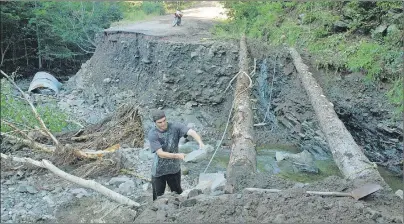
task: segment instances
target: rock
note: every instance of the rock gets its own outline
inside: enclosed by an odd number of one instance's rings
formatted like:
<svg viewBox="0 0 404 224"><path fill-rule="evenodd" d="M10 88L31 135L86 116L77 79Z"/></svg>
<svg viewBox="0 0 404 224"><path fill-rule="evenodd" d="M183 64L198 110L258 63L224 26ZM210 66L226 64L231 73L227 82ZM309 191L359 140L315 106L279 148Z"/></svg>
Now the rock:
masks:
<svg viewBox="0 0 404 224"><path fill-rule="evenodd" d="M111 78L106 78L102 81L105 83L110 83L111 82Z"/></svg>
<svg viewBox="0 0 404 224"><path fill-rule="evenodd" d="M226 183L226 180L223 173L201 173L199 177L198 184L195 188L200 190L205 194L209 194L212 192L224 190L224 187Z"/></svg>
<svg viewBox="0 0 404 224"><path fill-rule="evenodd" d="M400 189L396 191L395 194L396 195L402 199L403 199L403 190Z"/></svg>
<svg viewBox="0 0 404 224"><path fill-rule="evenodd" d="M4 182L4 185L11 185L15 183L11 180L8 180Z"/></svg>
<svg viewBox="0 0 404 224"><path fill-rule="evenodd" d="M78 198L82 198L84 196L89 196L90 194L83 188L77 188L75 189L71 189L70 192L71 194L72 192L73 196L77 197Z"/></svg>
<svg viewBox="0 0 404 224"><path fill-rule="evenodd" d="M144 161L148 160L152 158L153 158L153 156L154 154L149 151L150 150L144 149L140 151L139 154L139 159L140 159Z"/></svg>
<svg viewBox="0 0 404 224"><path fill-rule="evenodd" d="M144 149L126 148L122 148L118 150L118 152L120 155L121 162L122 164L122 168L124 168L129 169L134 167L138 164L139 158L135 152L137 150L142 150ZM154 153L151 154L154 156Z"/></svg>
<svg viewBox="0 0 404 224"><path fill-rule="evenodd" d="M196 196L202 194L202 190L198 189L191 189L188 194L187 197L188 199Z"/></svg>
<svg viewBox="0 0 404 224"><path fill-rule="evenodd" d="M333 27L333 31L336 32L343 32L348 30L348 24L342 21L336 21L335 23L334 21Z"/></svg>
<svg viewBox="0 0 404 224"><path fill-rule="evenodd" d="M197 69L196 72L198 75L205 73L200 69Z"/></svg>
<svg viewBox="0 0 404 224"><path fill-rule="evenodd" d="M210 153L211 152L213 152L215 150L213 146L211 145L205 145L205 147L203 149Z"/></svg>
<svg viewBox="0 0 404 224"><path fill-rule="evenodd" d="M108 183L111 185L118 186L122 184L123 183L130 181L132 181L129 177L125 176L121 176L119 177L115 177L111 178L111 179Z"/></svg>
<svg viewBox="0 0 404 224"><path fill-rule="evenodd" d="M376 220L380 215L378 212L370 208L366 208L366 214L368 214L370 219Z"/></svg>
<svg viewBox="0 0 404 224"><path fill-rule="evenodd" d="M188 190L184 190L180 195L184 197L188 197L188 195L192 189L186 189Z"/></svg>
<svg viewBox="0 0 404 224"><path fill-rule="evenodd" d="M275 219L272 221L275 223L285 223L286 219L285 215L283 214L279 214L277 215L276 215Z"/></svg>
<svg viewBox="0 0 404 224"><path fill-rule="evenodd" d="M399 31L399 30L395 24L391 24L393 25L389 25L387 29L387 33L393 33L397 31Z"/></svg>
<svg viewBox="0 0 404 224"><path fill-rule="evenodd" d="M287 76L291 74L295 71L295 67L293 63L291 63L287 64L284 68L284 70L283 70L285 75L287 75Z"/></svg>
<svg viewBox="0 0 404 224"><path fill-rule="evenodd" d="M211 190L212 192L218 190L223 190L226 183L226 179L224 178L224 174L222 173L218 173L213 181L211 186Z"/></svg>
<svg viewBox="0 0 404 224"><path fill-rule="evenodd" d="M38 191L36 190L37 189L32 186L27 186L26 189L28 193L33 194L38 193Z"/></svg>
<svg viewBox="0 0 404 224"><path fill-rule="evenodd" d="M302 188L308 185L308 184L297 182L299 183L297 183L292 187L295 188Z"/></svg>
<svg viewBox="0 0 404 224"><path fill-rule="evenodd" d="M142 185L142 189L145 191L147 191L149 187L149 183L146 183Z"/></svg>
<svg viewBox="0 0 404 224"><path fill-rule="evenodd" d="M56 194L59 193L64 189L62 187L58 186L56 187L55 188L55 189L51 192Z"/></svg>
<svg viewBox="0 0 404 224"><path fill-rule="evenodd" d="M130 180L128 181L123 183L119 185L118 191L123 194L129 195L128 194L132 193L136 186L135 185L134 181Z"/></svg>
<svg viewBox="0 0 404 224"><path fill-rule="evenodd" d="M223 195L225 193L224 190L219 190L221 191L214 191L209 194L212 196L216 196Z"/></svg>
<svg viewBox="0 0 404 224"><path fill-rule="evenodd" d="M321 146L317 145L313 145L309 146L310 145L301 148L305 150L306 150L317 160L325 160L330 158L331 156L330 154L329 156L329 151L327 151L327 149Z"/></svg>
<svg viewBox="0 0 404 224"><path fill-rule="evenodd" d="M196 52L191 52L191 58L193 58L197 57L198 53Z"/></svg>
<svg viewBox="0 0 404 224"><path fill-rule="evenodd" d="M45 195L42 199L47 202L50 207L54 207L55 205L55 203L53 199L48 195L46 197Z"/></svg>
<svg viewBox="0 0 404 224"><path fill-rule="evenodd" d="M27 192L33 194L38 192L34 187L26 184L22 184L18 186L17 191L21 193L25 193Z"/></svg>
<svg viewBox="0 0 404 224"><path fill-rule="evenodd" d="M199 145L195 142L194 141L190 141L188 142L187 142L183 144L179 145L179 152L184 153L190 153L199 149Z"/></svg>
<svg viewBox="0 0 404 224"><path fill-rule="evenodd" d="M241 199L242 198L242 194L237 194L236 197L237 199Z"/></svg>
<svg viewBox="0 0 404 224"><path fill-rule="evenodd" d="M387 25L381 24L383 25L379 25L375 30L374 33L376 34L385 32L387 29Z"/></svg>
<svg viewBox="0 0 404 224"><path fill-rule="evenodd" d="M288 156L290 153L279 151L277 151L275 155L276 159L276 161L281 161L287 158L288 158Z"/></svg>
<svg viewBox="0 0 404 224"><path fill-rule="evenodd" d="M295 173L301 172L318 173L319 171L318 167L315 165L313 157L307 150L305 150L301 152L296 154L283 154L279 153L277 158L279 167L289 169L288 173L292 171L290 168L291 166L293 169L294 174Z"/></svg>
<svg viewBox="0 0 404 224"><path fill-rule="evenodd" d="M150 64L152 62L150 60L143 58L141 61L146 64Z"/></svg>
<svg viewBox="0 0 404 224"><path fill-rule="evenodd" d="M364 207L363 203L357 202L359 203L355 203L354 206L354 208L359 210L361 213L363 211Z"/></svg>
<svg viewBox="0 0 404 224"><path fill-rule="evenodd" d="M197 150L193 151L185 156L184 161L187 162L198 162L204 160L207 156L207 152L204 150Z"/></svg>
<svg viewBox="0 0 404 224"><path fill-rule="evenodd" d="M181 204L182 207L190 207L194 206L197 202L198 201L194 198L193 198L186 200L183 202Z"/></svg>

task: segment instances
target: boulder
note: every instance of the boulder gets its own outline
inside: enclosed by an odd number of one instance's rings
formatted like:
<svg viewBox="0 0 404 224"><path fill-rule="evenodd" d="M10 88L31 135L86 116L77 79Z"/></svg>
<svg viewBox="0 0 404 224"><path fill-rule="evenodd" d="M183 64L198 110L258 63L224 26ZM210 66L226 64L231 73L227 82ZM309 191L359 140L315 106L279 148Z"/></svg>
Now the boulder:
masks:
<svg viewBox="0 0 404 224"><path fill-rule="evenodd" d="M204 160L207 156L207 152L204 150L197 150L193 151L185 156L184 161L187 162L198 162Z"/></svg>
<svg viewBox="0 0 404 224"><path fill-rule="evenodd" d="M202 190L200 189L191 189L188 194L187 197L188 199L196 196L202 194Z"/></svg>
<svg viewBox="0 0 404 224"><path fill-rule="evenodd" d="M152 159L154 156L154 154L149 151L151 150L147 149L142 149L144 150L140 150L139 154L139 158L144 161Z"/></svg>
<svg viewBox="0 0 404 224"><path fill-rule="evenodd" d="M179 148L179 152L184 153L191 153L191 152L199 149L199 145L195 142L194 141L190 141L185 143L181 142L181 139L180 141ZM184 139L183 137L182 139ZM182 143L184 144L181 144Z"/></svg>
<svg viewBox="0 0 404 224"><path fill-rule="evenodd" d="M202 149L210 153L211 152L213 152L215 150L213 146L211 145L204 145L206 146Z"/></svg>
<svg viewBox="0 0 404 224"><path fill-rule="evenodd" d="M194 188L196 189L200 189L204 194L211 194L218 191L223 191L224 187L226 183L226 180L223 173L201 173L199 177L198 185Z"/></svg>
<svg viewBox="0 0 404 224"><path fill-rule="evenodd" d="M129 181L122 183L119 185L118 192L122 193L120 194L128 195L132 193L133 193L134 190L136 186L134 181L130 180Z"/></svg>
<svg viewBox="0 0 404 224"><path fill-rule="evenodd" d="M403 190L399 189L401 190L398 190L395 192L395 196L396 195L402 199L403 199Z"/></svg>
<svg viewBox="0 0 404 224"><path fill-rule="evenodd" d="M301 152L296 154L292 154L284 152L276 152L276 159L279 167L283 170L287 172L297 173L299 172L318 173L319 171L317 166L315 165L313 157L307 150L305 150Z"/></svg>
<svg viewBox="0 0 404 224"><path fill-rule="evenodd" d="M132 180L129 177L125 176L121 176L119 177L115 177L111 178L111 179L108 183L111 185L117 186L121 185L121 184Z"/></svg>

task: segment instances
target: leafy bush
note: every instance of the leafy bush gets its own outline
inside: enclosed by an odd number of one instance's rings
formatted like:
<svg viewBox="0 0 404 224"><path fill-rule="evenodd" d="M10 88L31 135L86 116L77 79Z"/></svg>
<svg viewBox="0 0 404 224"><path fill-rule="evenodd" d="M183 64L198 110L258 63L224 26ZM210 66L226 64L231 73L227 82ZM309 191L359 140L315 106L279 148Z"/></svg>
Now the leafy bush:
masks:
<svg viewBox="0 0 404 224"><path fill-rule="evenodd" d="M155 2L143 1L141 7L142 11L146 13L147 14L151 14L164 15L165 13L165 7L163 2Z"/></svg>
<svg viewBox="0 0 404 224"><path fill-rule="evenodd" d="M367 81L382 82L397 82L399 74L403 73L403 49L402 34L404 27L402 22L402 2L362 2L358 1L344 2L324 2L226 2L224 6L230 10L229 14L231 22L214 29L215 33L225 37L227 32L236 37L238 32L245 32L248 36L268 41L273 45L287 44L302 49L306 49L313 57L317 66L322 68L349 71L360 71L368 77ZM399 97L398 84L395 84L389 95L393 102L398 102ZM381 24L388 24L387 31L377 35L369 35ZM335 23L346 23L347 32L343 32L334 30Z"/></svg>
<svg viewBox="0 0 404 224"><path fill-rule="evenodd" d="M4 79L2 79L1 82L1 119L8 122L12 122L16 126L22 130L27 130L27 127L32 128L36 127L40 127L40 125L27 102L23 99L15 95L12 87L10 83ZM74 124L68 122L68 115L64 113L57 107L56 102L53 102L42 105L37 105L36 108L38 112L48 129L52 132L59 132L67 130L73 130L78 127ZM1 125L1 132L15 131L5 124Z"/></svg>
<svg viewBox="0 0 404 224"><path fill-rule="evenodd" d="M362 41L359 45L356 52L354 54L350 55L347 62L347 66L350 70L355 71L361 71L365 72L369 77L367 78L376 79L382 70L381 63L381 55L385 54L384 48L378 44L370 41Z"/></svg>

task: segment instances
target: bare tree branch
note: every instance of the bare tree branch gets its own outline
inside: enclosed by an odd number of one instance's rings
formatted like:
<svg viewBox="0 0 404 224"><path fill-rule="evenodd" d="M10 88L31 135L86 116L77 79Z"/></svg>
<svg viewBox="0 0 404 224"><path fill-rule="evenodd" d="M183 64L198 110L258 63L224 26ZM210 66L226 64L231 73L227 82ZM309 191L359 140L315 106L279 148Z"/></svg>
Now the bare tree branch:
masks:
<svg viewBox="0 0 404 224"><path fill-rule="evenodd" d="M5 124L13 129L22 135L26 138L31 141L35 141L32 139L25 133L20 129L18 128L14 125L13 124L2 119L1 122Z"/></svg>
<svg viewBox="0 0 404 224"><path fill-rule="evenodd" d="M85 49L81 46L79 45L81 44L77 43L75 44L83 51L87 53L88 53L92 54L96 52L93 51L89 51Z"/></svg>
<svg viewBox="0 0 404 224"><path fill-rule="evenodd" d="M45 131L55 144L56 146L60 145L58 141L48 129L43 121L40 117L36 109L27 96L18 86L8 75L1 70L0 69L1 74L3 74L8 80L10 82L14 85L23 96L24 98L29 104L36 118L40 123L44 131Z"/></svg>
<svg viewBox="0 0 404 224"><path fill-rule="evenodd" d="M133 207L139 207L140 204L120 194L109 189L98 183L93 180L87 180L67 173L61 170L55 166L49 161L44 159L41 161L34 160L30 158L25 157L21 158L21 157L8 156L2 153L1 154L1 158L6 159L10 159L17 162L29 163L36 166L48 169L53 173L62 178L69 181L77 184L84 187L92 189L117 202L121 204L127 205Z"/></svg>
<svg viewBox="0 0 404 224"><path fill-rule="evenodd" d="M51 146L49 146L36 142L32 140L23 139L6 133L1 133L1 135L10 140L19 142L23 144L31 147L35 149L41 150L47 152L53 153L55 150L55 148Z"/></svg>

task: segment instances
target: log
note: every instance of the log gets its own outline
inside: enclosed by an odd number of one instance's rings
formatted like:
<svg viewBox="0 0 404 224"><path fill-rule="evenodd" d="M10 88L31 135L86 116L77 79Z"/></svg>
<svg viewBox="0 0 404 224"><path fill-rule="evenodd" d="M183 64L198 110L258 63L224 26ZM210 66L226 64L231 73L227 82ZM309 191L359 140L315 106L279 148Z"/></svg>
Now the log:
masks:
<svg viewBox="0 0 404 224"><path fill-rule="evenodd" d="M351 180L358 180L374 182L375 181L384 187L389 188L387 184L384 181L377 169L377 165L375 163L371 163L354 140L352 136L343 123L338 117L333 107L332 103L328 101L319 85L308 70L308 67L303 62L297 51L293 48L289 48L289 51L299 75L298 75L312 105L319 123L320 128L323 132L335 162L344 177Z"/></svg>
<svg viewBox="0 0 404 224"><path fill-rule="evenodd" d="M277 189L269 189L253 188L245 188L244 191L246 192L250 192L265 193L278 193L282 191L283 190Z"/></svg>
<svg viewBox="0 0 404 224"><path fill-rule="evenodd" d="M29 163L36 166L48 169L53 173L62 178L69 181L77 184L83 187L92 189L113 200L121 204L135 207L139 207L140 204L120 194L109 189L98 183L93 180L87 180L67 173L61 170L55 166L49 161L44 159L41 161L34 160L30 158L24 157L23 158L17 157L11 157L1 153L1 158L8 159L18 162Z"/></svg>
<svg viewBox="0 0 404 224"><path fill-rule="evenodd" d="M240 72L238 73L234 101L234 111L232 137L231 153L229 163L227 169L227 182L225 188L226 193L232 193L235 191L240 190L240 183L246 178L256 173L256 154L253 135L253 114L250 103L250 93L252 81L249 75L247 74L249 62L247 52L246 39L244 34L240 41L239 66Z"/></svg>
<svg viewBox="0 0 404 224"><path fill-rule="evenodd" d="M34 141L30 139L24 139L17 137L16 136L1 132L1 136L13 141L19 142L34 149L36 149L47 152L52 153L55 151L55 147L42 144Z"/></svg>

